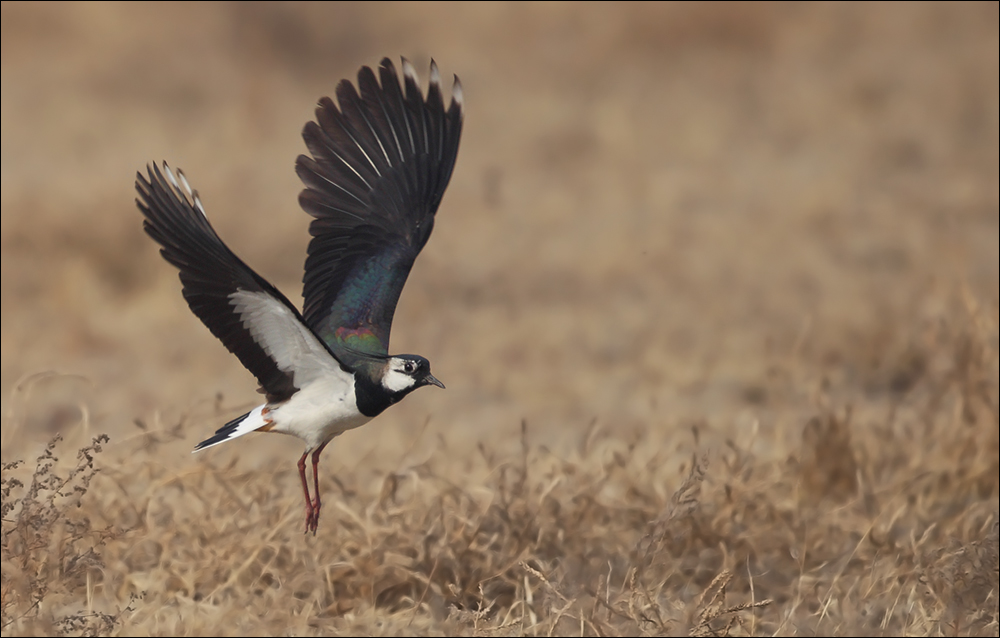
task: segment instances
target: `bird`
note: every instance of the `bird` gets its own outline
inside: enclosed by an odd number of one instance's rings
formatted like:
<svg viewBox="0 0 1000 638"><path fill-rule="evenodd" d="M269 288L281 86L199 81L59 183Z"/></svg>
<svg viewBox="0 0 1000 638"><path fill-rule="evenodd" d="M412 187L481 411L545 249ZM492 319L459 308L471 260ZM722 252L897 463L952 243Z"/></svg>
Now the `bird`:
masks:
<svg viewBox="0 0 1000 638"><path fill-rule="evenodd" d="M462 84L454 75L450 103L445 107L439 69L432 59L426 96L422 91L415 68L405 57L401 59L402 83L390 58L383 58L376 73L366 65L357 73L357 89L347 78L336 84L335 97L322 97L302 133L309 154L297 157L294 168L305 187L297 198L302 209L312 217L304 270L302 311L229 249L210 224L201 198L182 171L154 163L136 174L136 203L144 218L143 229L159 246L162 257L178 269L184 297L191 310L255 377L266 402L227 423L193 449L197 452L255 431L288 434L303 440L306 447L297 464L305 500L305 533L316 534L321 507L318 464L321 453L334 437L365 424L418 388L429 386L446 387L431 372L429 360L416 354L389 355L390 330L398 299L415 260L432 232L435 216L455 166L464 117ZM311 454L313 490L311 497L306 474L307 457Z"/></svg>

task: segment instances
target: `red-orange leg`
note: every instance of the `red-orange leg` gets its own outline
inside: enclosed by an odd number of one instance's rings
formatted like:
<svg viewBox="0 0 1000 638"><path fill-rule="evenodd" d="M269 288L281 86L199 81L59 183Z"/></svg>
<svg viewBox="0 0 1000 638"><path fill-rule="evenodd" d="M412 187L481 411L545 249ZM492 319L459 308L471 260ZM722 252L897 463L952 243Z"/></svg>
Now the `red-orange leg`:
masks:
<svg viewBox="0 0 1000 638"><path fill-rule="evenodd" d="M307 449L303 454L297 464L304 493L305 503L306 527L305 532L308 533L311 529L314 518L314 508L310 496L306 474L306 460L309 453ZM316 530L312 528L314 532Z"/></svg>
<svg viewBox="0 0 1000 638"><path fill-rule="evenodd" d="M325 442L312 452L312 457L313 479L315 497L312 503L311 512L311 517L308 523L314 536L318 527L318 522L321 506L320 492L318 480L318 467L319 457L328 442ZM303 458L303 469L304 467L304 456ZM303 473L303 483L305 480Z"/></svg>

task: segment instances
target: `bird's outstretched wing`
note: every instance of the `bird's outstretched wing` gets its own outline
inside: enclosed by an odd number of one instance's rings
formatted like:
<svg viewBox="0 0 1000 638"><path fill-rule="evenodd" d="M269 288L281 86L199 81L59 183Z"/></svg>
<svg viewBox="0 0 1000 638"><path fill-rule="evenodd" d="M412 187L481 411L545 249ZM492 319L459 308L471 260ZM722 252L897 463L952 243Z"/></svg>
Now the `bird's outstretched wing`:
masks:
<svg viewBox="0 0 1000 638"><path fill-rule="evenodd" d="M178 268L184 296L191 309L258 380L269 401L275 402L287 399L309 381L340 366L326 347L304 323L300 314L281 292L253 271L222 242L208 221L198 194L191 189L182 172L175 174L164 162L162 173L158 166L147 167L148 177L136 173L137 205L145 217L144 230L163 247L160 252L166 260Z"/></svg>
<svg viewBox="0 0 1000 638"><path fill-rule="evenodd" d="M378 80L370 67L363 67L357 76L360 93L345 79L335 89L339 107L329 98L323 98L316 109L317 122L308 122L302 134L312 157L298 156L296 170L306 187L298 199L303 209L314 217L304 276L304 316L306 322L344 362L360 354L387 355L392 318L402 289L416 257L429 238L437 209L455 165L463 119L461 86L456 76L449 107L445 110L437 66L432 61L429 88L425 99L412 65L403 59L403 88L392 63L387 57L380 63Z"/></svg>

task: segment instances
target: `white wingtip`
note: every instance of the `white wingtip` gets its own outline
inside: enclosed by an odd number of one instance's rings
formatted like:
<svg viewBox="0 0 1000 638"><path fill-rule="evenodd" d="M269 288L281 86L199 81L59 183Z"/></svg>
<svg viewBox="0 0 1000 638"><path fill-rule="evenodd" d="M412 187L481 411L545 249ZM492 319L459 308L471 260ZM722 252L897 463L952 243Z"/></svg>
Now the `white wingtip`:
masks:
<svg viewBox="0 0 1000 638"><path fill-rule="evenodd" d="M411 79L419 88L419 78L415 69L408 59L404 58L401 58L403 72L405 77Z"/></svg>
<svg viewBox="0 0 1000 638"><path fill-rule="evenodd" d="M167 163L168 162L164 161L163 166L165 172L168 180L175 189L181 190L181 188L176 177L174 173Z"/></svg>
<svg viewBox="0 0 1000 638"><path fill-rule="evenodd" d="M175 171L170 168L166 161L163 161L163 168L168 180L174 188L180 194L191 199L194 207L205 217L207 217L203 204L197 191L192 188L181 168Z"/></svg>
<svg viewBox="0 0 1000 638"><path fill-rule="evenodd" d="M462 110L464 106L464 95L462 85L457 75L455 75L452 88L452 101Z"/></svg>
<svg viewBox="0 0 1000 638"><path fill-rule="evenodd" d="M440 86L440 73L436 63L432 58L430 65L430 84Z"/></svg>
<svg viewBox="0 0 1000 638"><path fill-rule="evenodd" d="M205 211L201 200L199 195L197 191L192 191L192 196L194 205L197 210L207 219L207 215Z"/></svg>
<svg viewBox="0 0 1000 638"><path fill-rule="evenodd" d="M186 193L190 195L194 193L184 174L182 170L178 168L177 174L182 185Z"/></svg>

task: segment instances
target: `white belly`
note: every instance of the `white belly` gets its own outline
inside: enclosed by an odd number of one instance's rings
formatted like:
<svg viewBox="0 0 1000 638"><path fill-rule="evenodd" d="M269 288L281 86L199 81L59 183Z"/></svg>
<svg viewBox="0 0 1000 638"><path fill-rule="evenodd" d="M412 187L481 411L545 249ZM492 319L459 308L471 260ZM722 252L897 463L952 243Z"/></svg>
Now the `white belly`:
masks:
<svg viewBox="0 0 1000 638"><path fill-rule="evenodd" d="M309 450L313 449L346 431L361 426L372 419L360 413L356 404L352 378L349 384L343 377L329 376L318 380L299 390L285 403L271 407L269 414L273 425L271 431L289 434L304 440Z"/></svg>

